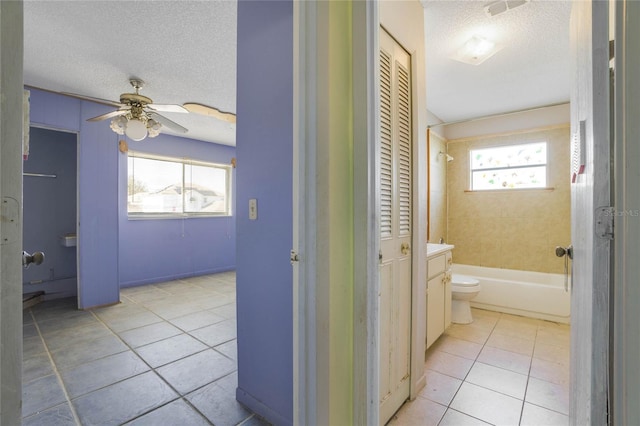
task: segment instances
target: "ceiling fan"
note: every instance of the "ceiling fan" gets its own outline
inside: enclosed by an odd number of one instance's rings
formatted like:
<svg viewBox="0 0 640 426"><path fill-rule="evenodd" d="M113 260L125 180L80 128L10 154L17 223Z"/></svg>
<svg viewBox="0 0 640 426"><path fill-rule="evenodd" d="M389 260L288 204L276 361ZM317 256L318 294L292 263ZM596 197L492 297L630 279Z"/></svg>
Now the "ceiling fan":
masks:
<svg viewBox="0 0 640 426"><path fill-rule="evenodd" d="M186 113L192 112L213 117L231 123L235 123L235 114L221 111L216 108L196 103L187 103L183 106L172 104L156 104L149 98L138 93L145 83L141 79L132 78L130 82L136 93L124 93L120 95L120 102L105 100L71 94L73 96L98 102L118 107L118 109L89 119L86 121L100 121L112 118L111 129L117 134L125 134L133 140L140 141L147 137L154 137L158 135L163 126L180 133L185 133L189 130L158 113L159 112Z"/></svg>

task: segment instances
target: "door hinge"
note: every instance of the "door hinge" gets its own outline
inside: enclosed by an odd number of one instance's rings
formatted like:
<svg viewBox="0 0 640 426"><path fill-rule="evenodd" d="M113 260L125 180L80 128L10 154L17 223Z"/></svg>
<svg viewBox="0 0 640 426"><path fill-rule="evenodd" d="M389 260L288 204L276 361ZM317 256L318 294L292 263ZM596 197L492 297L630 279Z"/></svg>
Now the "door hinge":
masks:
<svg viewBox="0 0 640 426"><path fill-rule="evenodd" d="M603 239L607 239L612 240L614 237L614 228L615 208L608 206L604 207L600 207L595 210L595 232L596 236Z"/></svg>
<svg viewBox="0 0 640 426"><path fill-rule="evenodd" d="M296 251L292 249L290 252L290 261L293 266L294 262L299 262L299 257Z"/></svg>

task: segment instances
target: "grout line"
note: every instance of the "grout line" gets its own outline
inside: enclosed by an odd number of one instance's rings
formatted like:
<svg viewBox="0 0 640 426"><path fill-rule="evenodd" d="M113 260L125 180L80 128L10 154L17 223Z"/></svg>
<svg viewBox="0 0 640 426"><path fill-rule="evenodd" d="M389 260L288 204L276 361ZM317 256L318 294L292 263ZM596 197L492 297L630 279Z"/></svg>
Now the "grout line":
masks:
<svg viewBox="0 0 640 426"><path fill-rule="evenodd" d="M93 390L76 398L81 397L124 381L148 372L152 372L172 390L176 393L177 397L169 401L150 410L146 411L135 418L141 417L159 408L181 399L195 410L199 414L210 424L213 424L211 420L186 399L186 396L195 392L209 385L217 382L233 374L237 373L237 360L223 353L192 335L187 331L180 328L172 324L169 320L162 317L144 304L131 299L125 295L122 295L132 303L159 317L161 321L152 324L158 324L162 322L174 326L185 334L204 344L205 349L193 353L155 368L150 365L145 359L140 356L136 350L147 345L143 345L135 348L129 344L114 330L92 309L87 310L100 323L116 337L149 368L149 370L133 375ZM184 395L170 384L157 370L172 363L196 354L201 353L210 349L235 363L235 369L213 381L193 389ZM43 335L40 330L34 315L30 308L29 311L34 321L33 322L43 343L51 364L64 393L66 400L69 405L77 425L81 425L79 418L65 385L59 373L57 365L52 357ZM80 365L99 360L119 353L104 356L97 359L85 362ZM236 338L225 341L217 344L216 347L238 339ZM170 336L168 337L148 344L148 345L162 341L176 336ZM209 325L215 324L235 318L224 318L223 320ZM169 296L173 296L173 294L163 289L158 289L165 292ZM252 413L248 418L241 422L245 422L254 416ZM231 302L218 306L215 309L235 302ZM224 294L218 294L222 297L228 297ZM126 420L128 422L134 420L134 418ZM141 327L137 327L130 330L134 330ZM120 332L122 333L129 330L125 330ZM204 309L203 312L210 309Z"/></svg>
<svg viewBox="0 0 640 426"><path fill-rule="evenodd" d="M31 309L29 311L33 319L33 323L36 329L45 349L46 353L53 368L53 371L58 381L66 400L68 404L76 425L81 426L82 424L80 421L78 414L72 402L64 381L63 381L57 366L52 356L46 341L42 334L36 318ZM48 407L45 409L54 408L52 407Z"/></svg>

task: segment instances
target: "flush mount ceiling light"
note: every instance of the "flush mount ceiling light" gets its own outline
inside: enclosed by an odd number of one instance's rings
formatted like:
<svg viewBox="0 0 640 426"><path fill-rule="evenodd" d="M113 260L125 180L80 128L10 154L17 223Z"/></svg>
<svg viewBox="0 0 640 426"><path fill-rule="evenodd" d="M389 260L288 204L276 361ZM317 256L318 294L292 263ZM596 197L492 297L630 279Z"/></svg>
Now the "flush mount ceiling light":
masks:
<svg viewBox="0 0 640 426"><path fill-rule="evenodd" d="M465 63L473 65L479 65L499 51L502 47L491 41L478 36L474 36L466 42L452 57L452 59Z"/></svg>
<svg viewBox="0 0 640 426"><path fill-rule="evenodd" d="M514 9L530 2L530 0L502 0L490 4L484 7L485 13L490 17L498 15Z"/></svg>

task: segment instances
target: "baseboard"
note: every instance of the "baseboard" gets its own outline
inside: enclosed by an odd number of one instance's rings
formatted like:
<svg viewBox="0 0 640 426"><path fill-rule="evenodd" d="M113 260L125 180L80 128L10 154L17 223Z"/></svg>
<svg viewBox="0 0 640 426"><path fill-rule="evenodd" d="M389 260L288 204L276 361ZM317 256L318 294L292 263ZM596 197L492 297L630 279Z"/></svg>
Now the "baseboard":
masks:
<svg viewBox="0 0 640 426"><path fill-rule="evenodd" d="M120 288L125 288L157 283L169 281L194 277L203 275L207 275L231 271L236 270L235 265L212 269L193 272L179 274L175 274L164 276L154 277L146 279L129 281L120 283Z"/></svg>
<svg viewBox="0 0 640 426"><path fill-rule="evenodd" d="M253 412L264 419L271 424L281 426L293 426L292 420L284 418L281 414L274 411L245 391L238 387L236 390L236 400L247 407Z"/></svg>

